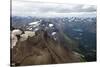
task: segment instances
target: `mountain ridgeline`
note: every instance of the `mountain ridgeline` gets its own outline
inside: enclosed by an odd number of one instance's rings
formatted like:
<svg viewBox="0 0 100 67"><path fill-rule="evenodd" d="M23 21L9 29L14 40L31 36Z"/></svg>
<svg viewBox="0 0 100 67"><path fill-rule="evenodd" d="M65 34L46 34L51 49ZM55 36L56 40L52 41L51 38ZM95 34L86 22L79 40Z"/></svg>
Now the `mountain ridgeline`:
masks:
<svg viewBox="0 0 100 67"><path fill-rule="evenodd" d="M40 31L36 32L36 35L32 37L28 37L28 39L23 41L22 42L19 38L19 40L16 44L16 45L11 51L12 56L11 57L11 63L14 63L16 65L30 65L45 64L52 64L65 63L76 62L80 62L82 58L81 58L80 54L79 54L64 47L63 44L59 43L49 36L48 37L47 31Z"/></svg>
<svg viewBox="0 0 100 67"><path fill-rule="evenodd" d="M20 35L19 36L18 41L16 43L16 47L15 45L12 49L11 47L11 65L19 66L28 65L48 64L68 63L76 62L91 61L95 61L96 59L96 18L94 17L88 18L71 17L67 18L67 17L62 18L56 17L58 18L46 18L28 17L23 17L13 16L15 17L11 17L11 24L12 22L11 28L11 32L16 29L21 29L24 33ZM26 31L34 33L33 32L36 34L33 36L29 36L27 35L24 37L28 39L25 39L21 40L21 37ZM89 35L90 39L85 35ZM90 50L86 49L89 48ZM87 26L89 25L90 27ZM92 29L89 28L91 27ZM92 39L92 44L91 42ZM12 39L11 40L12 42Z"/></svg>

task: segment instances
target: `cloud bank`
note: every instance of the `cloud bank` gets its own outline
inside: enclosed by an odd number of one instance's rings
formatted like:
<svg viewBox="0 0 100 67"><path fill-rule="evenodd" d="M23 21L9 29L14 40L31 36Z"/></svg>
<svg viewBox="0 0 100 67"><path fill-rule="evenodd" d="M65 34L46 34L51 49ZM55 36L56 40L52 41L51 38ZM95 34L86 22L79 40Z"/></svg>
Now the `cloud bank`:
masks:
<svg viewBox="0 0 100 67"><path fill-rule="evenodd" d="M12 15L25 16L41 16L41 17L45 16L49 17L54 16L65 16L76 15L80 15L81 14L82 15L87 14L92 16L93 13L93 16L96 15L96 6L92 5L87 5L73 4L62 4L52 3L38 2L34 2L26 0L13 0L12 3Z"/></svg>

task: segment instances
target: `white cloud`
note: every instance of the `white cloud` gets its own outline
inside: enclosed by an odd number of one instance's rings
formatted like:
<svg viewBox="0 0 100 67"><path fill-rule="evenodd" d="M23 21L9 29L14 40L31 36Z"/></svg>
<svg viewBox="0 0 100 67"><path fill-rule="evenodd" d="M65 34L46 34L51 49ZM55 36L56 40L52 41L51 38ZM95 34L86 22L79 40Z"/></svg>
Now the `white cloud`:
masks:
<svg viewBox="0 0 100 67"><path fill-rule="evenodd" d="M33 2L30 0L13 0L12 3L12 15L27 16L55 16L62 15L60 16L65 15L67 15L73 13L77 13L75 14L80 13L78 14L86 12L84 13L88 12L86 13L92 12L90 13L95 12L96 12L96 6L92 5L83 5L77 4L79 5L75 4L62 4L52 3L38 2Z"/></svg>

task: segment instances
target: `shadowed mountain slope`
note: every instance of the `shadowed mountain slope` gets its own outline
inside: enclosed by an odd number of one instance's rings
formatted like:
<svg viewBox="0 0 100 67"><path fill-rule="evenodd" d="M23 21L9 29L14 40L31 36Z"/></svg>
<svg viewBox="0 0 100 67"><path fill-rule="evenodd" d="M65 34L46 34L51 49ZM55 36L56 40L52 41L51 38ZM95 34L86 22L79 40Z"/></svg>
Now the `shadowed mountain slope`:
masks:
<svg viewBox="0 0 100 67"><path fill-rule="evenodd" d="M81 60L81 58L79 54L72 51L68 49L66 49L59 43L54 40L49 36L48 35L46 31L40 31L36 32L36 35L32 37L28 37L28 39L23 41L20 40L20 38L16 44L16 46L12 49L11 50L11 55L12 53L11 58L11 63L14 63L16 65L30 65L45 64L52 64L65 63L76 62L80 62Z"/></svg>

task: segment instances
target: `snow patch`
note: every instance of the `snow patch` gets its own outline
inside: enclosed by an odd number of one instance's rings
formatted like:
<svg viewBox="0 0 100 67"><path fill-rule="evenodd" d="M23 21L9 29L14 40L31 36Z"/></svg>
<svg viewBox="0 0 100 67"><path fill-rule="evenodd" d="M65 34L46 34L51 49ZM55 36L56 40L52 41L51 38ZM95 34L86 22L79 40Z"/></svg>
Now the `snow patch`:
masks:
<svg viewBox="0 0 100 67"><path fill-rule="evenodd" d="M18 29L16 29L12 31L12 34L17 35L23 34L22 33L22 31Z"/></svg>
<svg viewBox="0 0 100 67"><path fill-rule="evenodd" d="M53 24L49 24L49 27L53 27L54 25Z"/></svg>
<svg viewBox="0 0 100 67"><path fill-rule="evenodd" d="M30 25L35 25L39 23L38 20L37 22L32 22L28 24Z"/></svg>
<svg viewBox="0 0 100 67"><path fill-rule="evenodd" d="M37 28L35 29L34 30L34 31L38 31L40 29Z"/></svg>
<svg viewBox="0 0 100 67"><path fill-rule="evenodd" d="M23 41L27 40L28 36L29 35L23 34L21 35L20 36L20 41Z"/></svg>
<svg viewBox="0 0 100 67"><path fill-rule="evenodd" d="M25 31L25 34L29 36L30 37L31 37L35 36L35 32L27 31Z"/></svg>
<svg viewBox="0 0 100 67"><path fill-rule="evenodd" d="M51 36L52 35L55 35L56 33L57 32L52 32Z"/></svg>
<svg viewBox="0 0 100 67"><path fill-rule="evenodd" d="M17 36L13 34L11 34L11 47L12 49L15 45L16 47L16 44L18 40L17 41Z"/></svg>
<svg viewBox="0 0 100 67"><path fill-rule="evenodd" d="M24 41L27 40L28 37L32 37L35 36L35 32L27 31L25 31L25 34L20 35L21 39L20 37L20 41Z"/></svg>
<svg viewBox="0 0 100 67"><path fill-rule="evenodd" d="M40 21L35 21L37 22L32 22L28 24L32 26L32 27L36 27L40 25L40 22L39 24Z"/></svg>

